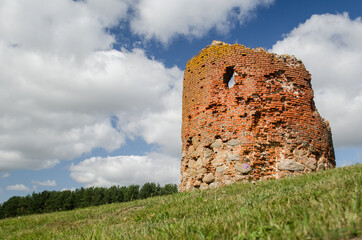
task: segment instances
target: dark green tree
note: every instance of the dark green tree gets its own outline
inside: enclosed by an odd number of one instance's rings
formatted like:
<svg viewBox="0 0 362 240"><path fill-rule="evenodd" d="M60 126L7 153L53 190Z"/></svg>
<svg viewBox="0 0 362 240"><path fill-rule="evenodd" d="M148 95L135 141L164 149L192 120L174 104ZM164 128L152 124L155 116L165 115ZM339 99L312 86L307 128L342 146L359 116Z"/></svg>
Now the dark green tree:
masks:
<svg viewBox="0 0 362 240"><path fill-rule="evenodd" d="M125 194L125 198L127 201L131 201L139 199L139 185L131 185L127 187Z"/></svg>
<svg viewBox="0 0 362 240"><path fill-rule="evenodd" d="M178 188L176 184L167 184L162 188L161 193L162 191L162 195L167 195L171 194L176 193L178 192Z"/></svg>
<svg viewBox="0 0 362 240"><path fill-rule="evenodd" d="M158 195L158 189L155 183L151 183L147 182L141 188L139 192L140 199L143 199Z"/></svg>
<svg viewBox="0 0 362 240"><path fill-rule="evenodd" d="M3 203L3 207L4 215L5 218L9 217L13 217L18 215L18 208L20 197L16 196L15 196L13 197L12 197L7 201Z"/></svg>
<svg viewBox="0 0 362 240"><path fill-rule="evenodd" d="M93 206L97 206L103 204L105 204L105 195L106 189L102 187L96 187L95 189L94 187L93 193L92 204Z"/></svg>
<svg viewBox="0 0 362 240"><path fill-rule="evenodd" d="M45 191L38 193L33 192L32 195L28 195L25 197L17 197L19 196L12 197L8 200L0 205L0 218L12 217L29 214L69 210L82 207L95 206L107 203L132 201L142 198L146 198L154 196L170 194L177 192L177 184L167 184L162 188L160 184L150 183L145 183L140 189L140 185L121 186L123 187L113 186L109 188L99 187L81 188L74 191Z"/></svg>
<svg viewBox="0 0 362 240"><path fill-rule="evenodd" d="M76 203L75 204L76 198L75 193L68 190L69 191L64 191L66 194L65 200L63 204L63 209L66 210L71 210L75 209Z"/></svg>

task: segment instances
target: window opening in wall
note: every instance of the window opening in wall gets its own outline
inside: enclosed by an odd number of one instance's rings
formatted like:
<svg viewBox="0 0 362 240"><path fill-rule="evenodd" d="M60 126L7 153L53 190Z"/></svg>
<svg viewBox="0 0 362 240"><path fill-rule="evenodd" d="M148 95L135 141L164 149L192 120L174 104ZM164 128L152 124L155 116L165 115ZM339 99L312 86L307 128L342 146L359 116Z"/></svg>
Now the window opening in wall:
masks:
<svg viewBox="0 0 362 240"><path fill-rule="evenodd" d="M229 87L227 88L232 88L235 84L235 75L234 66L230 66L228 67L227 67L225 72L223 78L224 83Z"/></svg>
<svg viewBox="0 0 362 240"><path fill-rule="evenodd" d="M228 87L231 88L235 85L235 72L234 72L228 84Z"/></svg>

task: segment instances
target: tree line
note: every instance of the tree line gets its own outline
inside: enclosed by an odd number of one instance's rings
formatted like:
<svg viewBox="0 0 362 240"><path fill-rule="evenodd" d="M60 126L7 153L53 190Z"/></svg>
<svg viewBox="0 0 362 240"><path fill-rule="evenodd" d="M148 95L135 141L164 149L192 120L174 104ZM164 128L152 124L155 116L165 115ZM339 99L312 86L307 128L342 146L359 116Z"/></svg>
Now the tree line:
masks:
<svg viewBox="0 0 362 240"><path fill-rule="evenodd" d="M145 183L141 188L139 185L121 186L113 186L109 188L99 187L80 188L73 191L69 190L63 191L44 191L40 193L33 193L24 197L16 196L12 197L0 205L0 219L24 215L44 213L77 209L86 207L119 202L126 202L155 196L166 195L178 192L177 184L167 184L162 188L160 184L150 183Z"/></svg>

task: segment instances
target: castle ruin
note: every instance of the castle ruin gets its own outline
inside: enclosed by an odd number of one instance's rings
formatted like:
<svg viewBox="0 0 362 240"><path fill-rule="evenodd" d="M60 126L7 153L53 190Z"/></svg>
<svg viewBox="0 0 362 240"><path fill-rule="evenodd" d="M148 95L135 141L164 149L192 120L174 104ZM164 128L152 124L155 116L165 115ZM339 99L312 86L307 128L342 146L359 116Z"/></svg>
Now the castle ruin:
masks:
<svg viewBox="0 0 362 240"><path fill-rule="evenodd" d="M189 191L196 188L201 189L207 189L229 184L236 181L270 179L306 173L335 167L335 159L330 127L328 122L320 116L315 106L311 84L311 76L301 61L292 56L271 54L261 48L251 49L238 44L231 45L215 41L211 45L202 50L198 55L188 61L184 74L182 121L182 150L180 191Z"/></svg>

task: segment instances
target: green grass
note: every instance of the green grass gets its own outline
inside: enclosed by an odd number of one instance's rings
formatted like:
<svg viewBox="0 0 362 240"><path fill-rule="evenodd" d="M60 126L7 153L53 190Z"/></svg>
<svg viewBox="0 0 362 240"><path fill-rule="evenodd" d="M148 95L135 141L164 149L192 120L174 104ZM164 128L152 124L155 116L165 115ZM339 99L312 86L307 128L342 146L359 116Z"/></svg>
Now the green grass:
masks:
<svg viewBox="0 0 362 240"><path fill-rule="evenodd" d="M358 239L362 237L361 206L362 164L346 167L280 180L263 181L254 183L240 183L222 188L200 192L182 193L125 203L112 204L64 212L36 215L0 220L0 239L352 239Z"/></svg>

